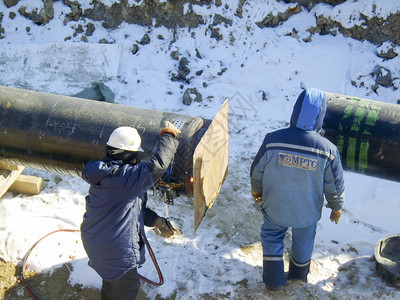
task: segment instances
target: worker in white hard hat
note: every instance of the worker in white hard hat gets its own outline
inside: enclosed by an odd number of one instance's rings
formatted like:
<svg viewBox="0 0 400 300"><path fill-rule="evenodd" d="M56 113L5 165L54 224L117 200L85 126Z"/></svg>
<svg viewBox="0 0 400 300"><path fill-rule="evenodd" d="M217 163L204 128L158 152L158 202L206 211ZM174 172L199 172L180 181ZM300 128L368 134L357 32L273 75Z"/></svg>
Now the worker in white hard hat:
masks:
<svg viewBox="0 0 400 300"><path fill-rule="evenodd" d="M137 267L143 264L145 259L144 253L145 235L144 226L157 227L163 236L171 236L175 230L167 219L160 217L153 211L146 207L148 189L152 187L166 171L175 154L178 144L177 135L181 132L171 123L166 121L160 130L159 137L149 161L137 162L138 153L144 151L141 147L141 139L136 129L131 127L120 127L114 130L107 141L105 149L106 156L98 161L91 161L86 164L82 172L82 178L90 184L89 192L86 198L86 210L81 227L81 233L83 244L89 259L89 264L103 279L101 294L101 299L135 299L140 287L140 281Z"/></svg>

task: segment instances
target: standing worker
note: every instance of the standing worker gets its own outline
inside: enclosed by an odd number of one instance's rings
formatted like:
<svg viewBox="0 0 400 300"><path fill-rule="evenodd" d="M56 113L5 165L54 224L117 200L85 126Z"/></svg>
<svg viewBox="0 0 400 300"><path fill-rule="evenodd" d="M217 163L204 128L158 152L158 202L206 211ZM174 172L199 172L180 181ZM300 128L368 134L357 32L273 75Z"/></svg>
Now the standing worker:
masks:
<svg viewBox="0 0 400 300"><path fill-rule="evenodd" d="M344 186L343 171L340 159L340 154L336 146L321 135L323 120L325 116L327 105L324 93L317 89L306 89L299 96L294 106L290 122L290 127L267 134L252 164L250 173L251 179L252 196L256 203L260 202L264 220L260 234L263 251L263 280L269 290L280 290L286 281L283 261L284 239L287 228L292 227L292 239L291 256L287 279L306 281L309 271L317 224L320 218L325 196L328 207L332 209L330 219L337 224L340 216L344 201Z"/></svg>
<svg viewBox="0 0 400 300"><path fill-rule="evenodd" d="M164 174L175 154L178 144L177 135L181 132L171 123L166 121L159 134L159 138L150 159L144 162L136 162L137 154L143 151L141 147L141 139L136 129L131 127L120 127L114 130L110 136L105 148L106 156L98 161L91 161L86 164L82 172L82 178L90 184L89 193L86 199L86 210L81 227L81 234L84 247L89 258L89 264L103 279L101 294L101 300L135 299L140 287L140 281L137 267L144 263L145 258L144 254L145 236L144 226L156 226L165 237L174 234L174 229L168 220L159 216L153 211L146 207L147 192L160 178Z"/></svg>

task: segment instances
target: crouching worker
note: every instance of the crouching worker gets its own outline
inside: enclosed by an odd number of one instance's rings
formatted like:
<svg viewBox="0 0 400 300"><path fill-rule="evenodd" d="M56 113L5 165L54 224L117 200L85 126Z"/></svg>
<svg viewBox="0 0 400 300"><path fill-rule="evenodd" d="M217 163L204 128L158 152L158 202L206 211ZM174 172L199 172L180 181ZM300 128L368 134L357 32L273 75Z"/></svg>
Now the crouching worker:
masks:
<svg viewBox="0 0 400 300"><path fill-rule="evenodd" d="M177 134L181 133L171 122L165 122L163 127L160 131L159 138L150 159L144 162L136 162L138 152L143 151L141 147L141 139L136 129L129 127L120 127L114 130L110 136L105 149L106 156L98 161L91 161L86 164L82 172L82 178L90 184L89 192L86 198L86 209L81 226L81 233L83 244L89 259L89 264L103 279L101 294L101 299L135 299L140 287L140 282L137 267L144 263L145 257L144 239L145 235L144 226L156 226L165 237L174 234L174 229L168 221L146 207L147 191L164 174L175 154L178 145Z"/></svg>
<svg viewBox="0 0 400 300"><path fill-rule="evenodd" d="M261 228L261 240L263 251L263 280L269 290L279 290L286 281L282 257L284 248L283 240L288 227L292 227L292 243L288 279L306 281L309 271L317 224L320 219L325 197L328 202L327 206L332 209L330 219L337 224L340 216L344 200L344 188L343 171L337 147L328 140L319 134L321 130L327 107L325 95L322 91L315 89L307 89L300 94L295 104L290 121L290 127L267 134L251 166L251 181L252 195L255 202L260 202L264 218L264 222Z"/></svg>

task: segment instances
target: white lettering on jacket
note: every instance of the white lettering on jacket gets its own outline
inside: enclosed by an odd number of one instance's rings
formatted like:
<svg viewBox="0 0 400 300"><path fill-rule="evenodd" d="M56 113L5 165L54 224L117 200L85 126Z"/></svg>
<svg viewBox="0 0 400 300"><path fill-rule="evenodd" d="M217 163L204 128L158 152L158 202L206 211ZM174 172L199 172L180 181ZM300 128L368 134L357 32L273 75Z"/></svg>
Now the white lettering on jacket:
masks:
<svg viewBox="0 0 400 300"><path fill-rule="evenodd" d="M317 165L317 159L309 158L308 157L291 154L285 153L279 153L279 158L278 163L283 166L292 167L294 167L307 170L316 171Z"/></svg>

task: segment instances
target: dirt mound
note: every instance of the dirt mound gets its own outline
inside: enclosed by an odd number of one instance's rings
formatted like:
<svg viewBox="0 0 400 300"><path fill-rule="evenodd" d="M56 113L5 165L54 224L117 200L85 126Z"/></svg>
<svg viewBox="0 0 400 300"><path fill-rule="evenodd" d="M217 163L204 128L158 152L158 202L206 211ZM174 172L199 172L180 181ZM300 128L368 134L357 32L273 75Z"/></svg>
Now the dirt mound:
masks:
<svg viewBox="0 0 400 300"><path fill-rule="evenodd" d="M35 274L31 272L25 272L26 282L29 284L40 299L58 299L59 295L63 295L63 299L81 299L94 300L99 298L100 291L95 289L85 288L77 284L73 286L66 284L69 278L71 266L66 264L61 267L56 269L51 273L45 273ZM20 278L22 266L16 266L11 262L6 262L0 261L0 299L26 299L31 297L25 289Z"/></svg>

